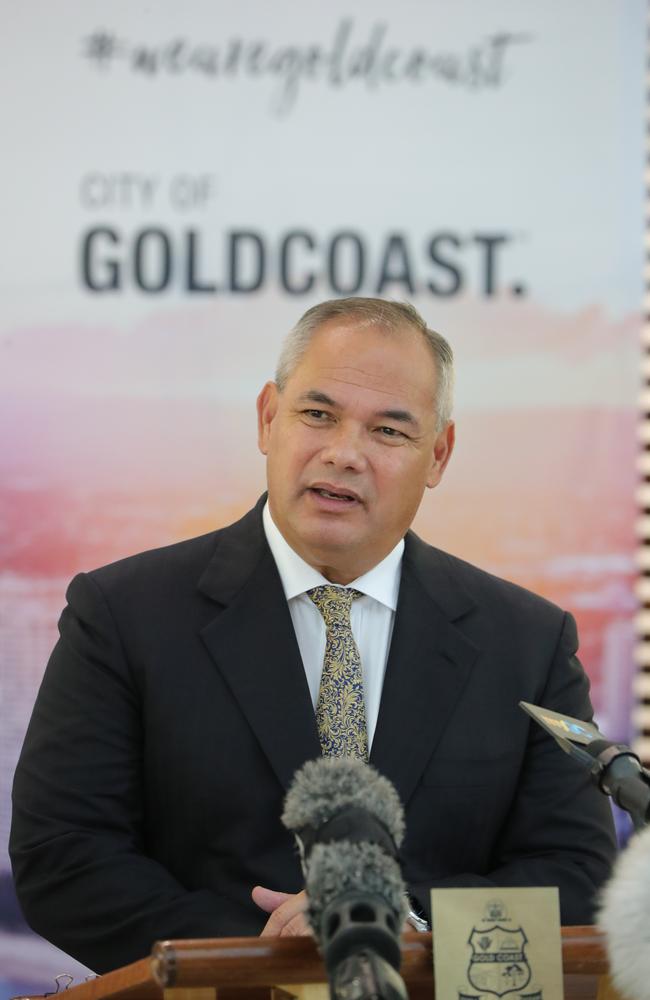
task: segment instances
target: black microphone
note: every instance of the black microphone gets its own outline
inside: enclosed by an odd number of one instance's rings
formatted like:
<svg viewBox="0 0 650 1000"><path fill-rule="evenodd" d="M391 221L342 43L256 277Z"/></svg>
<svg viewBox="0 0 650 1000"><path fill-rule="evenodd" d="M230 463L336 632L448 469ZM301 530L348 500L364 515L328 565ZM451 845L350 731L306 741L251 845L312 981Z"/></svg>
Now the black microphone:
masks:
<svg viewBox="0 0 650 1000"><path fill-rule="evenodd" d="M405 1000L407 993L399 972L401 961L400 936L407 910L406 890L396 855L404 835L404 814L397 792L389 781L368 764L352 758L323 758L307 762L295 775L285 801L282 823L295 835L300 853L308 901L308 918L321 949L328 974L331 994L337 1000Z"/></svg>
<svg viewBox="0 0 650 1000"><path fill-rule="evenodd" d="M602 792L612 797L619 806L630 814L636 829L640 830L650 823L650 772L644 769L638 756L626 745L606 740L595 725L537 706L521 701L520 706L553 737L564 751L588 768L594 781Z"/></svg>

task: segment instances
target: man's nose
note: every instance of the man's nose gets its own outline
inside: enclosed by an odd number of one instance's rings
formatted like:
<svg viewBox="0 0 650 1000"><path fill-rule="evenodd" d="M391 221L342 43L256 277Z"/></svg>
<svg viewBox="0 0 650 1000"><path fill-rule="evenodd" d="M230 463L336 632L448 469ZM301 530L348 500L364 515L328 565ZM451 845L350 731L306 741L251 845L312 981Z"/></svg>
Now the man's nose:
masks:
<svg viewBox="0 0 650 1000"><path fill-rule="evenodd" d="M366 456L363 429L342 423L333 427L321 452L321 458L325 464L330 464L338 468L360 471L365 467L367 460Z"/></svg>

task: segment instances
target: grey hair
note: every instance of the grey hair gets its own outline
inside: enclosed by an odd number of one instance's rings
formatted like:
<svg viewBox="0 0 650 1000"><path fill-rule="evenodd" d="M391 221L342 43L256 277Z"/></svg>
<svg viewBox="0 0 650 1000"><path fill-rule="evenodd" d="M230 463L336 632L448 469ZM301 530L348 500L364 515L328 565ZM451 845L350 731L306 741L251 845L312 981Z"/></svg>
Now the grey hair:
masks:
<svg viewBox="0 0 650 1000"><path fill-rule="evenodd" d="M288 380L300 361L317 329L330 320L337 319L353 320L357 327L377 326L393 333L397 333L409 328L419 332L424 338L432 353L436 372L435 400L437 429L442 430L449 422L452 414L454 377L452 348L444 337L429 327L414 306L406 302L389 301L376 298L350 297L324 301L307 310L290 331L283 344L276 369L275 380L279 390L283 391Z"/></svg>

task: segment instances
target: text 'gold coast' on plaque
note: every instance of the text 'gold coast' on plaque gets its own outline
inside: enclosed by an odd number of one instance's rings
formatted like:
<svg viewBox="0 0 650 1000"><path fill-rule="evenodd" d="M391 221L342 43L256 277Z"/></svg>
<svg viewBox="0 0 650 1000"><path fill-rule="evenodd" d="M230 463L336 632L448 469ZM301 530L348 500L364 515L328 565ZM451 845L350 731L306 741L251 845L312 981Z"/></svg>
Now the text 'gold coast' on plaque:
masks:
<svg viewBox="0 0 650 1000"><path fill-rule="evenodd" d="M502 888L435 889L431 891L434 971L436 997L440 1000L540 1000L563 1000L562 961L558 889L549 887L541 888Z"/></svg>

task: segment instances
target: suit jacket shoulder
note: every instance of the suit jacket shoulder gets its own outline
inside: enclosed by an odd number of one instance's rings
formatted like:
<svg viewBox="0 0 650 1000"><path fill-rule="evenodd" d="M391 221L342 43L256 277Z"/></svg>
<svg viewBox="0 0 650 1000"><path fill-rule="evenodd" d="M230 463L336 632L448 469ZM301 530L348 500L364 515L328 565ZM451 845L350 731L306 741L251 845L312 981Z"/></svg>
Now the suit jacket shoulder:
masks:
<svg viewBox="0 0 650 1000"><path fill-rule="evenodd" d="M413 575L449 621L468 620L468 628L478 618L489 618L494 629L528 629L557 636L565 624L567 613L553 602L519 585L493 574L470 563L428 544L410 531L406 537L405 560L405 573Z"/></svg>
<svg viewBox="0 0 650 1000"><path fill-rule="evenodd" d="M255 571L264 558L271 558L264 534L261 519L262 498L256 506L236 522L200 536L136 554L79 575L71 582L66 596L69 604L83 614L84 593L100 594L116 622L120 622L128 633L133 625L137 632L144 634L152 619L173 610L178 619L189 615L198 627L214 615L214 601L222 605L229 604Z"/></svg>

